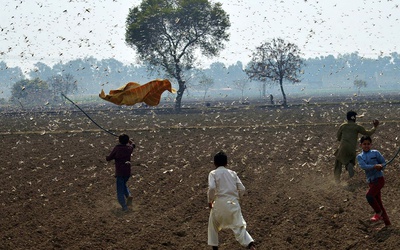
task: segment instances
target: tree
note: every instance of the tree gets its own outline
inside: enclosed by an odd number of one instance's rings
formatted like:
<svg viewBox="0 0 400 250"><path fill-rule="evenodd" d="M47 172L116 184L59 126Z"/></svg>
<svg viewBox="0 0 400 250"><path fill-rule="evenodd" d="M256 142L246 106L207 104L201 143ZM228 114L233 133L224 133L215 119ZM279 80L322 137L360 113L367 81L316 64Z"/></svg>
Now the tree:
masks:
<svg viewBox="0 0 400 250"><path fill-rule="evenodd" d="M239 100L243 103L245 101L244 98L244 91L249 82L248 79L242 78L243 79L234 80L233 83L233 87L238 90L239 90L241 94L241 99Z"/></svg>
<svg viewBox="0 0 400 250"><path fill-rule="evenodd" d="M28 74L31 79L39 78L44 79L48 78L54 73L53 69L49 66L42 62L38 62L34 64L34 69L30 70Z"/></svg>
<svg viewBox="0 0 400 250"><path fill-rule="evenodd" d="M194 87L200 90L204 91L203 100L204 102L210 88L214 85L214 79L209 76L205 75L204 73L200 73L196 78L198 79L198 84Z"/></svg>
<svg viewBox="0 0 400 250"><path fill-rule="evenodd" d="M24 75L22 71L19 67L9 67L5 62L1 61L0 61L0 96L4 96L5 97L10 98L12 86L15 82L24 79Z"/></svg>
<svg viewBox="0 0 400 250"><path fill-rule="evenodd" d="M65 95L76 92L74 91L77 91L77 82L72 74L66 73L68 74L60 75L54 75L47 79L47 82L51 91L53 96L53 100L57 103L57 102L61 102L62 98L61 94L65 94Z"/></svg>
<svg viewBox="0 0 400 250"><path fill-rule="evenodd" d="M283 81L286 80L293 83L300 82L299 75L300 74L302 65L304 65L303 61L300 56L301 52L297 45L291 43L287 43L282 39L278 38L273 40L270 42L265 42L256 48L255 52L253 52L251 61L245 71L251 80L258 80L266 83L269 78L273 82L279 83L283 98L283 106L287 106L286 95L283 88Z"/></svg>
<svg viewBox="0 0 400 250"><path fill-rule="evenodd" d="M212 3L207 0L143 0L139 7L130 9L126 22L125 42L137 51L139 59L149 63L152 66L165 71L168 76L177 80L179 86L176 99L175 107L176 111L180 111L182 97L186 87L186 80L183 72L192 68L197 58L198 52L208 57L212 57L218 55L219 51L224 48L224 42L229 40L229 35L227 31L230 26L229 17L222 8L220 3Z"/></svg>
<svg viewBox="0 0 400 250"><path fill-rule="evenodd" d="M100 68L100 63L96 58L92 57L87 57L83 58L79 58L69 61L65 63L60 62L53 65L53 70L51 75L41 79L47 79L55 75L64 75L69 74L73 75L76 80L80 83L78 87L80 93L83 94L94 93L98 93L99 89L100 79L104 79L106 72Z"/></svg>
<svg viewBox="0 0 400 250"><path fill-rule="evenodd" d="M13 103L18 103L24 108L25 105L32 106L39 105L48 102L48 98L50 95L50 91L46 82L39 79L40 78L36 78L32 80L23 79L17 82L13 85L12 90L12 95L10 99Z"/></svg>
<svg viewBox="0 0 400 250"><path fill-rule="evenodd" d="M354 81L354 85L358 90L358 95L360 95L360 90L363 86L365 88L367 85L366 81L357 79L355 80Z"/></svg>

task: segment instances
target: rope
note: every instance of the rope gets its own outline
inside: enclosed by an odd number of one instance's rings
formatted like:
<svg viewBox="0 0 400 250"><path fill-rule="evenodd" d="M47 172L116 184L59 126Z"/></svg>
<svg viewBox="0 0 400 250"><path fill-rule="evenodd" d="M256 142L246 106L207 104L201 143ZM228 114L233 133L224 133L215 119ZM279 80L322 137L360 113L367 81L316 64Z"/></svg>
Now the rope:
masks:
<svg viewBox="0 0 400 250"><path fill-rule="evenodd" d="M105 129L98 124L83 110L75 103L70 99L62 93L61 94L61 95L73 104L89 118L95 125L104 131L110 134L110 135L117 136L119 136L110 131Z"/></svg>
<svg viewBox="0 0 400 250"><path fill-rule="evenodd" d="M390 164L397 156L399 154L400 150L400 148L399 148L393 158L386 163L386 165Z"/></svg>

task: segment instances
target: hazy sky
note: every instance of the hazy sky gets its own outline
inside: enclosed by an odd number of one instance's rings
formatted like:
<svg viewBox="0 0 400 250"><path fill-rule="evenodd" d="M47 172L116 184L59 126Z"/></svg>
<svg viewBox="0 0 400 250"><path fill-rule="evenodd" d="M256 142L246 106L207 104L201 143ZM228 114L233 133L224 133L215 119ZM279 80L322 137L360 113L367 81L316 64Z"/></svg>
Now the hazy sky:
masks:
<svg viewBox="0 0 400 250"><path fill-rule="evenodd" d="M231 65L237 61L248 62L252 51L264 41L279 37L298 45L306 58L332 54L336 55L358 51L361 56L374 57L400 51L400 2L396 0L321 0L317 1L311 0L294 1L290 0L220 0L225 11L229 14L231 23L230 34L230 41L218 57L211 60L202 57L201 61L206 68L212 61L220 61ZM114 58L125 63L136 63L135 51L124 43L125 29L125 22L129 9L140 4L138 0L2 0L0 14L1 41L0 46L0 61L5 61L10 67L19 66L26 70L39 60L49 65L59 62L66 62L73 59L92 56L98 59Z"/></svg>

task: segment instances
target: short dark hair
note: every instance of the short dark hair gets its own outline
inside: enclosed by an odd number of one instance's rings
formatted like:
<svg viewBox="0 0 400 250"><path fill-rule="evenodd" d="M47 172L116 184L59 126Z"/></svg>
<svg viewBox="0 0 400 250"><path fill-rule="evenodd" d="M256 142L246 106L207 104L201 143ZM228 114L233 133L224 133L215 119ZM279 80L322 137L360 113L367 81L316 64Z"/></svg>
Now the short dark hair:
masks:
<svg viewBox="0 0 400 250"><path fill-rule="evenodd" d="M127 134L123 134L119 135L119 142L122 144L128 144L130 138L129 137Z"/></svg>
<svg viewBox="0 0 400 250"><path fill-rule="evenodd" d="M214 164L217 166L226 166L227 164L227 154L226 156L225 152L221 151L217 153L214 157Z"/></svg>
<svg viewBox="0 0 400 250"><path fill-rule="evenodd" d="M346 113L348 114L347 115L346 114L347 120L354 120L355 122L357 114L355 111L350 111Z"/></svg>
<svg viewBox="0 0 400 250"><path fill-rule="evenodd" d="M372 138L371 137L367 135L363 135L360 139L360 144L361 144L366 140L368 140L371 144L372 142Z"/></svg>

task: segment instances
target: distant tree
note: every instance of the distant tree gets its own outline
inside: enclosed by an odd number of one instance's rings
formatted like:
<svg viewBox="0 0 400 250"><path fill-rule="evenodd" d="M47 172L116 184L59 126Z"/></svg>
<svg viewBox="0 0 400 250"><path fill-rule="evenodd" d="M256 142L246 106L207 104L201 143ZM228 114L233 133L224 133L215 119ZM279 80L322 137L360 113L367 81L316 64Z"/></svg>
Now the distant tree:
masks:
<svg viewBox="0 0 400 250"><path fill-rule="evenodd" d="M31 79L39 78L42 79L46 79L50 77L50 76L54 74L54 72L52 68L44 63L40 62L38 62L34 64L34 68L31 70L30 70L28 74Z"/></svg>
<svg viewBox="0 0 400 250"><path fill-rule="evenodd" d="M234 86L233 87L241 92L241 102L244 102L244 91L245 89L248 85L249 80L245 78L241 78L243 79L234 80L233 83Z"/></svg>
<svg viewBox="0 0 400 250"><path fill-rule="evenodd" d="M50 89L52 93L53 99L54 102L59 103L63 100L61 94L67 95L73 93L77 91L77 82L72 74L66 73L68 74L62 75L54 75L47 79L47 82Z"/></svg>
<svg viewBox="0 0 400 250"><path fill-rule="evenodd" d="M270 42L265 42L258 47L256 49L253 53L252 58L245 70L250 79L258 80L266 83L269 78L272 82L279 83L283 98L283 105L287 107L286 95L283 88L283 81L286 80L293 83L300 82L299 76L302 66L304 63L300 56L301 52L297 45L290 43L286 43L283 39L277 38L279 39L274 39Z"/></svg>
<svg viewBox="0 0 400 250"><path fill-rule="evenodd" d="M135 79L130 79L127 77L128 69L127 67L123 65L123 63L113 58L109 58L111 59L105 59L101 60L98 64L99 64L100 72L102 72L103 76L102 78L104 82L102 83L109 83L111 87L112 86L120 87L121 86L128 82L133 81L138 81Z"/></svg>
<svg viewBox="0 0 400 250"><path fill-rule="evenodd" d="M358 90L358 95L360 95L360 90L363 86L365 88L367 86L367 82L363 80L356 79L355 81L354 79L354 85Z"/></svg>
<svg viewBox="0 0 400 250"><path fill-rule="evenodd" d="M64 75L69 74L73 75L76 80L79 84L78 89L81 94L98 93L100 92L99 87L101 81L105 79L105 71L101 70L99 65L99 61L93 57L86 57L84 58L79 58L63 63L62 62L54 64L52 74L45 78L41 77L43 79L47 79L52 77L55 75Z"/></svg>
<svg viewBox="0 0 400 250"><path fill-rule="evenodd" d="M3 105L7 103L7 100L4 98L0 98L0 105Z"/></svg>
<svg viewBox="0 0 400 250"><path fill-rule="evenodd" d="M228 66L227 69L227 74L229 74L229 78L230 77L233 79L240 79L247 78L246 72L244 71L244 67L241 61L237 61L236 63Z"/></svg>
<svg viewBox="0 0 400 250"><path fill-rule="evenodd" d="M196 60L197 51L208 57L212 57L218 55L219 51L224 48L224 42L229 40L229 35L227 31L230 26L229 17L223 9L221 3L213 3L207 0L143 0L139 7L130 8L126 23L126 28L125 41L137 51L139 59L148 63L152 66L165 71L169 77L176 79L179 86L175 104L175 108L178 112L181 107L181 100L186 87L184 72L192 68Z"/></svg>
<svg viewBox="0 0 400 250"><path fill-rule="evenodd" d="M24 75L19 67L9 67L5 62L1 61L0 62L0 96L7 97L7 99L10 98L11 94L12 85L17 81L19 81L25 78Z"/></svg>
<svg viewBox="0 0 400 250"><path fill-rule="evenodd" d="M203 100L204 102L206 97L206 96L209 90L214 84L214 79L204 74L202 74L196 79L198 79L198 83L196 86L196 88L201 90L204 91Z"/></svg>
<svg viewBox="0 0 400 250"><path fill-rule="evenodd" d="M229 74L226 67L223 63L219 62L213 62L209 67L208 69L203 69L204 73L214 79L215 85L218 87L226 87L226 83L228 82L228 78L227 80Z"/></svg>
<svg viewBox="0 0 400 250"><path fill-rule="evenodd" d="M21 105L23 108L27 106L43 105L49 101L50 91L46 82L39 79L40 78L36 78L32 80L23 79L17 82L13 85L12 90L12 95L10 99L11 102Z"/></svg>

